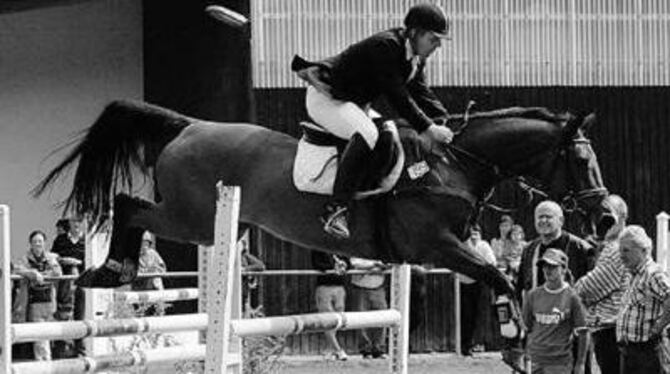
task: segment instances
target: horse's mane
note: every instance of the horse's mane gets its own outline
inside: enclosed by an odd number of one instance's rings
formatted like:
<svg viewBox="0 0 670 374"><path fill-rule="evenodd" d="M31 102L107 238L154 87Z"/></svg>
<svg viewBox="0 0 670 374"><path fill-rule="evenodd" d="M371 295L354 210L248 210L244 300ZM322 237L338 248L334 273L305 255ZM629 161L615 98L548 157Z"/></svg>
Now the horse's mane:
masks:
<svg viewBox="0 0 670 374"><path fill-rule="evenodd" d="M573 119L573 115L568 112L558 113L553 112L546 108L542 107L511 107L491 111L475 112L468 115L468 120L480 119L518 118L533 119L556 123L563 123ZM465 114L449 115L449 121L461 121L465 119Z"/></svg>

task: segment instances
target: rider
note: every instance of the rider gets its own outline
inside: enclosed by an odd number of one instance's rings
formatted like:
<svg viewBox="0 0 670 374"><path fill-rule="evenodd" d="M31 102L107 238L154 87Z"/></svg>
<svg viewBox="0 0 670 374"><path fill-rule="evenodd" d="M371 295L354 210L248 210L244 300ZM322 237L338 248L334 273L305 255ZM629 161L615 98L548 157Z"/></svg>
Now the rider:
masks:
<svg viewBox="0 0 670 374"><path fill-rule="evenodd" d="M292 68L300 77L309 83L306 96L306 106L309 116L319 125L334 135L350 141L341 156L335 182L332 201L326 206L326 212L322 218L325 232L345 240L349 236L347 217L347 204L352 198L365 174L371 163L379 135L377 127L368 114L373 101L383 95L402 118L408 121L431 147L437 144L451 142L454 133L446 127L447 111L425 82L424 69L426 60L440 44L441 40L448 37L449 23L442 9L433 4L419 4L410 8L404 20L404 28L393 28L373 35L352 45L339 54L325 60L313 63L296 56L292 63Z"/></svg>

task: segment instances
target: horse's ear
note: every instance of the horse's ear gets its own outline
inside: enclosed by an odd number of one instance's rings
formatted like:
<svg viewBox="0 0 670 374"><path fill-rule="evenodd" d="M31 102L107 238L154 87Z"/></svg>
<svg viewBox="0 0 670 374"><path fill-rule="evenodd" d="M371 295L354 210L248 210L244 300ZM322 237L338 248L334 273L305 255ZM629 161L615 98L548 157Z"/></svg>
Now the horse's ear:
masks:
<svg viewBox="0 0 670 374"><path fill-rule="evenodd" d="M597 118L596 114L593 112L586 116L582 122L580 126L583 132L587 133L590 129L596 122Z"/></svg>
<svg viewBox="0 0 670 374"><path fill-rule="evenodd" d="M563 130L564 138L565 141L568 141L574 137L581 126L583 122L583 116L580 115L576 116L570 116Z"/></svg>

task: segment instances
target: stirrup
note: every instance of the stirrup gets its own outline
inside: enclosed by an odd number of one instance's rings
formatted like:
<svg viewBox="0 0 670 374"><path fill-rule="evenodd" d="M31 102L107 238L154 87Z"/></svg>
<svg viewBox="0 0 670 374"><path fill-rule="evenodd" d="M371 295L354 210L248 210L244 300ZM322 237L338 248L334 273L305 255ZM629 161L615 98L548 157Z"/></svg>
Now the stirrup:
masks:
<svg viewBox="0 0 670 374"><path fill-rule="evenodd" d="M324 225L323 228L325 232L341 240L349 239L350 235L347 220L347 214L348 210L347 207L341 206L332 206L332 211L329 206L329 212L321 218Z"/></svg>

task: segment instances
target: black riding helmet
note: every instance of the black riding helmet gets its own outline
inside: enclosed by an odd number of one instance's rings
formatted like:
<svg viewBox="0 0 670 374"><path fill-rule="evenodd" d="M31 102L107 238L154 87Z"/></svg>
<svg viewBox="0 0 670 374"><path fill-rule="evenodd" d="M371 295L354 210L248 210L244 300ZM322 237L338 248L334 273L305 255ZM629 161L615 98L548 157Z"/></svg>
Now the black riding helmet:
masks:
<svg viewBox="0 0 670 374"><path fill-rule="evenodd" d="M433 32L436 35L441 38L448 38L449 23L442 9L435 4L425 3L412 6L409 10L404 20L404 24L406 28L417 28Z"/></svg>

